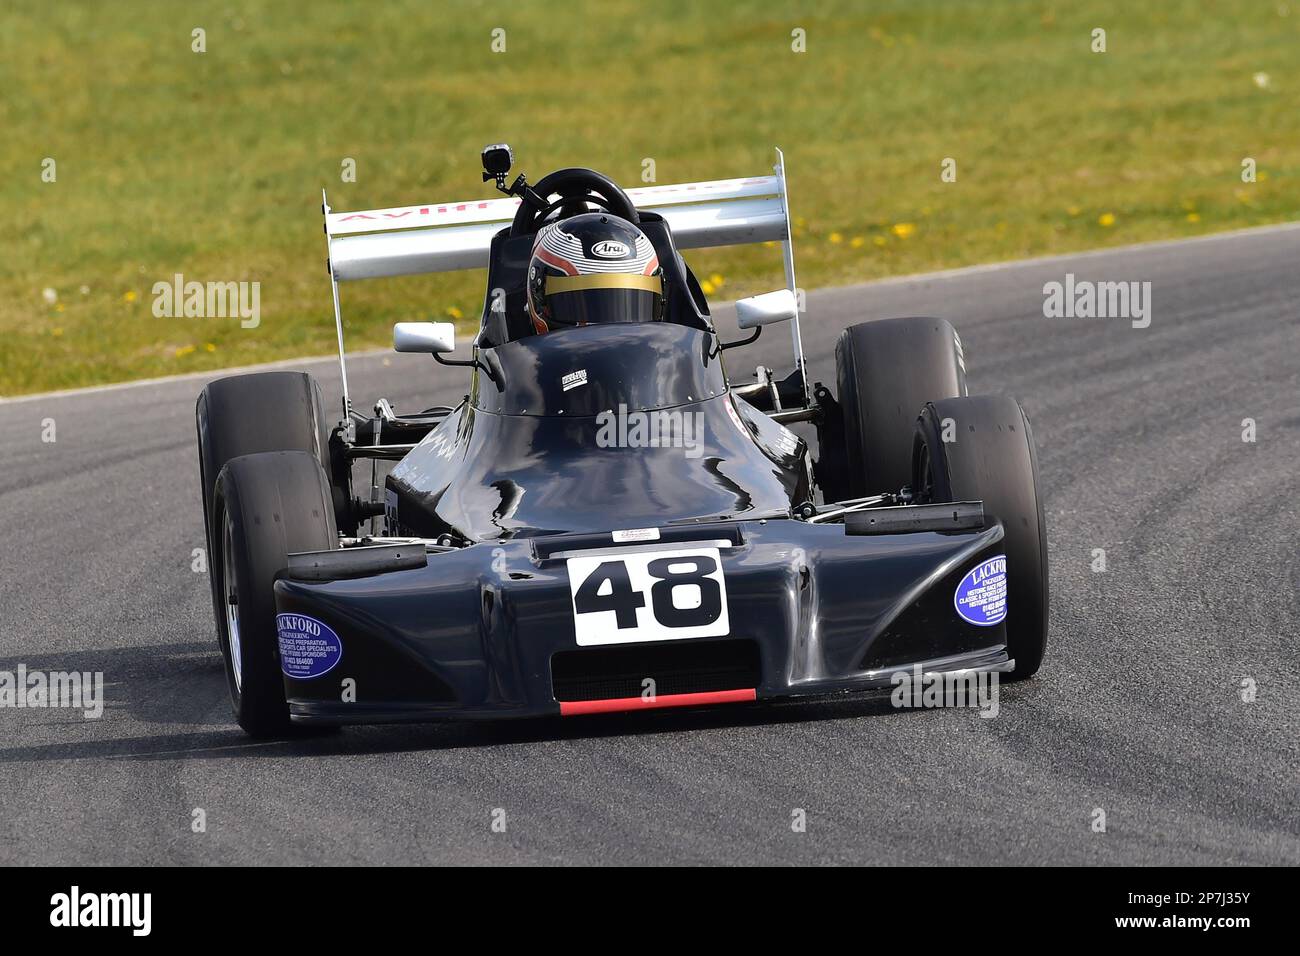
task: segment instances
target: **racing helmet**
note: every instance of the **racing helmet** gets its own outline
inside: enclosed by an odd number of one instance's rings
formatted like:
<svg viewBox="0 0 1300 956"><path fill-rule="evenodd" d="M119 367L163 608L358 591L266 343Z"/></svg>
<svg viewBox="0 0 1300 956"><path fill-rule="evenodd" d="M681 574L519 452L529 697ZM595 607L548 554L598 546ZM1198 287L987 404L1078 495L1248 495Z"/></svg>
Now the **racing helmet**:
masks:
<svg viewBox="0 0 1300 956"><path fill-rule="evenodd" d="M662 317L664 296L663 272L653 245L641 229L624 219L604 211L579 214L542 227L536 236L527 273L527 307L537 334L566 327L603 323L659 321Z"/></svg>

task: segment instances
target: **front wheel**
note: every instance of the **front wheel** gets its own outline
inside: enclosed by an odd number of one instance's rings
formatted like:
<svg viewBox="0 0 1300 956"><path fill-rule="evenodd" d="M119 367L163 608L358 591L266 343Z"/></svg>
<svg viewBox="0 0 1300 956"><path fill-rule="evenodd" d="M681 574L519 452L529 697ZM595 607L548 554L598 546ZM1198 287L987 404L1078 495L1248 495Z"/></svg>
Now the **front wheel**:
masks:
<svg viewBox="0 0 1300 956"><path fill-rule="evenodd" d="M899 490L909 482L911 442L917 414L923 403L967 394L964 361L960 341L951 324L940 318L907 317L875 320L851 326L842 333L835 350L838 396L843 422L844 465L842 474L823 474L822 488L827 500L846 500Z"/></svg>
<svg viewBox="0 0 1300 956"><path fill-rule="evenodd" d="M1048 568L1045 520L1038 484L1037 458L1029 421L1019 404L1009 397L981 395L927 402L917 421L912 454L912 486L918 503L982 500L987 527L999 520L1003 525L1007 572L1007 605L1006 626L1009 654L1016 662L1009 677L1014 680L1030 677L1039 669L1045 653L1048 625Z"/></svg>
<svg viewBox="0 0 1300 956"><path fill-rule="evenodd" d="M228 460L257 453L297 450L312 453L328 471L330 466L329 433L321 388L314 378L305 372L275 371L231 376L210 382L201 392L196 403L196 426L198 439L201 492L208 553L215 556L220 548L219 529L214 525L212 511L216 482ZM335 495L336 514L345 514L346 492L342 487ZM217 603L216 582L212 580L213 600Z"/></svg>
<svg viewBox="0 0 1300 956"><path fill-rule="evenodd" d="M283 736L290 728L277 638L274 580L286 566L289 553L328 550L339 546L329 484L317 457L305 451L256 453L233 459L222 470L215 486L212 535L218 544L213 565L216 616L230 694L237 723L253 737Z"/></svg>

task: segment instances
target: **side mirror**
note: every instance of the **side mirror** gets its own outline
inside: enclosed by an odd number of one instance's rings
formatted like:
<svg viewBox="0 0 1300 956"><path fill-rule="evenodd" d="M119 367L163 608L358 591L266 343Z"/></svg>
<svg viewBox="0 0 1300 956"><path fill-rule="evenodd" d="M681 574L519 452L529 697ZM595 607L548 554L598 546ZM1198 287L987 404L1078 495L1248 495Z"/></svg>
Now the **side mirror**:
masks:
<svg viewBox="0 0 1300 956"><path fill-rule="evenodd" d="M735 304L738 326L743 330L796 319L798 311L798 303L793 291L784 289L739 300Z"/></svg>
<svg viewBox="0 0 1300 956"><path fill-rule="evenodd" d="M394 349L400 353L430 353L435 354L453 352L455 345L455 325L449 322L399 322L394 325L393 333Z"/></svg>

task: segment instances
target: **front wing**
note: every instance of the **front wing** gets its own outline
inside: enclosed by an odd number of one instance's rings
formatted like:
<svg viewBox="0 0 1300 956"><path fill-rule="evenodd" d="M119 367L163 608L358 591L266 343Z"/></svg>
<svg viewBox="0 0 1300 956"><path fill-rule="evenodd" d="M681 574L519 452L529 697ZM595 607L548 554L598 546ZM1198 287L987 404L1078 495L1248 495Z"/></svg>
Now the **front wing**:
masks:
<svg viewBox="0 0 1300 956"><path fill-rule="evenodd" d="M280 650L290 714L296 722L350 723L543 716L840 694L888 687L899 671L1010 670L1004 619L1008 610L1001 524L969 531L852 535L842 526L778 519L703 523L599 534L555 535L481 544L428 557L427 566L344 580L308 581L282 577L275 585Z"/></svg>

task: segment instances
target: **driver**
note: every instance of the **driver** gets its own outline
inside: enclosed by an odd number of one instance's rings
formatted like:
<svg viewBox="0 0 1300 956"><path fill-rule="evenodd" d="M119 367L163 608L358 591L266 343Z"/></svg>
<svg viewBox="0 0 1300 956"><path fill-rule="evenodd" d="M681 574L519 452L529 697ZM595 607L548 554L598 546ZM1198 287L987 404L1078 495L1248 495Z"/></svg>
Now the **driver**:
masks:
<svg viewBox="0 0 1300 956"><path fill-rule="evenodd" d="M650 239L633 223L604 211L576 215L542 227L537 234L527 274L527 310L538 335L559 328L601 323L658 321L662 318L664 294L663 272Z"/></svg>

